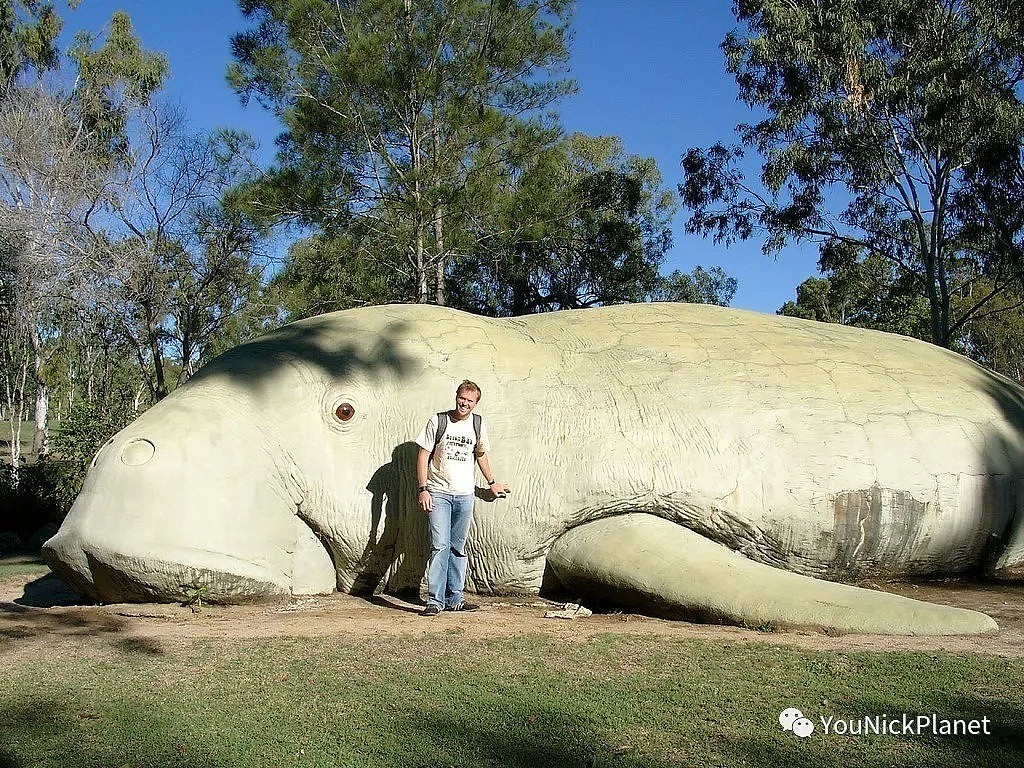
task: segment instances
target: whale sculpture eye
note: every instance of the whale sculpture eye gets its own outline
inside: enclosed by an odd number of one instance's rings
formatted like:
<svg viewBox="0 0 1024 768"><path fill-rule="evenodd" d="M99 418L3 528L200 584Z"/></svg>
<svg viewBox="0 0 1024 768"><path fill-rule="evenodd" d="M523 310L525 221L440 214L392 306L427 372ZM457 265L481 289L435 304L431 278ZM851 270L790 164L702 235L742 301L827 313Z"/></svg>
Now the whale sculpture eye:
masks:
<svg viewBox="0 0 1024 768"><path fill-rule="evenodd" d="M366 408L359 392L354 391L350 384L343 388L332 384L325 389L321 405L321 414L327 427L336 433L346 435L356 429L370 411Z"/></svg>

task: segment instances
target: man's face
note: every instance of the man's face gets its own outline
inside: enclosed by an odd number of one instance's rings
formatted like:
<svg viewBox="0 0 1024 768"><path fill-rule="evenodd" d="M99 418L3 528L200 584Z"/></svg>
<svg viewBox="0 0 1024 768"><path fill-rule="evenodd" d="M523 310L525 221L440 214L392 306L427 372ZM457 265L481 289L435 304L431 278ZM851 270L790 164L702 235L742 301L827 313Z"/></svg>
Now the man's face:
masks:
<svg viewBox="0 0 1024 768"><path fill-rule="evenodd" d="M476 392L470 389L466 389L458 392L456 396L456 414L460 420L467 417L475 407L478 401L478 396Z"/></svg>

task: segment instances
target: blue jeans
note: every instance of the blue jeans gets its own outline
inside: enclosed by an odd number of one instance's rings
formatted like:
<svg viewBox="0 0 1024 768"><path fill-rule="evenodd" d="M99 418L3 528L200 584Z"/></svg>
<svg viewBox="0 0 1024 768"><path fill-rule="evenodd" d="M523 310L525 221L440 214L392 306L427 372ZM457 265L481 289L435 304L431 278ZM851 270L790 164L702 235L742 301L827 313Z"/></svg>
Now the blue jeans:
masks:
<svg viewBox="0 0 1024 768"><path fill-rule="evenodd" d="M466 544L472 519L474 496L435 492L431 492L433 508L428 517L431 540L431 550L427 568L428 595L427 604L436 606L440 609L450 609L462 602L467 570Z"/></svg>

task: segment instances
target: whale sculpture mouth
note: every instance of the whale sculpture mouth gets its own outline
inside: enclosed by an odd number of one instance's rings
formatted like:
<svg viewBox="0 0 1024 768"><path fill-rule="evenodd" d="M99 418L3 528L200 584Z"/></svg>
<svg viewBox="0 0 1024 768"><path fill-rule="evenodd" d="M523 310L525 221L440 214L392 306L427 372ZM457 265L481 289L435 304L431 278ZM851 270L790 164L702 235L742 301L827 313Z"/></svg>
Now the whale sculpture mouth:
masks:
<svg viewBox="0 0 1024 768"><path fill-rule="evenodd" d="M181 548L165 551L158 557L148 554L130 554L91 546L70 557L57 536L43 546L43 557L57 575L83 596L102 602L190 602L198 592L204 601L219 603L239 603L266 599L276 595L287 596L290 592L270 570L229 555L217 554L212 568L210 553L204 550Z"/></svg>
<svg viewBox="0 0 1024 768"><path fill-rule="evenodd" d="M53 571L79 594L96 602L188 602L199 593L206 602L241 603L299 594L329 594L339 587L333 552L311 518L299 513L301 505L290 513L276 496L265 497L264 527L235 515L230 493L208 503L200 516L189 521L168 508L162 527L141 529L135 516L125 510L121 528L98 531L91 521L97 510L109 509L122 501L85 490L60 531L43 545L42 555ZM223 517L217 537L205 540L204 546L194 546L188 532L202 523L212 524Z"/></svg>

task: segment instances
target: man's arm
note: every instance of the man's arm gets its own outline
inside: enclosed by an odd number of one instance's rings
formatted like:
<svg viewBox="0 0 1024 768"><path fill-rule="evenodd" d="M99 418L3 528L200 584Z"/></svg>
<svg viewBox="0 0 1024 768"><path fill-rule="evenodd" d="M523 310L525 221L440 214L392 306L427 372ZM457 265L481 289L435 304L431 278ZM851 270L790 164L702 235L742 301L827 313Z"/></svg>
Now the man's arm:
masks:
<svg viewBox="0 0 1024 768"><path fill-rule="evenodd" d="M499 498L507 496L510 492L510 487L505 484L496 482L490 467L487 453L480 453L475 455L478 463L486 481L487 481L491 491Z"/></svg>
<svg viewBox="0 0 1024 768"><path fill-rule="evenodd" d="M417 456L417 483L418 489L422 489L426 487L429 452L420 445ZM432 511L432 498L428 491L424 490L418 490L417 497L418 503L421 511L426 512Z"/></svg>

